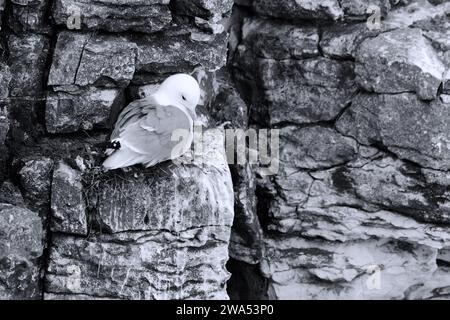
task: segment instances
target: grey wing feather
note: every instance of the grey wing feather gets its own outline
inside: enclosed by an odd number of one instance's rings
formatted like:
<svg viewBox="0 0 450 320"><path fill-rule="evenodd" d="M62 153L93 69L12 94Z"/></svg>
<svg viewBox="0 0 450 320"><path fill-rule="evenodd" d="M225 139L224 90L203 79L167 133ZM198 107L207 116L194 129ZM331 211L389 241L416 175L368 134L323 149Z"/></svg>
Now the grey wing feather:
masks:
<svg viewBox="0 0 450 320"><path fill-rule="evenodd" d="M154 108L155 102L151 97L143 99L137 100L129 104L120 114L117 120L113 131L111 135L111 141L112 141L120 137L120 132L129 124L137 121L147 113L149 109Z"/></svg>
<svg viewBox="0 0 450 320"><path fill-rule="evenodd" d="M157 106L153 109L147 111L149 112L141 119L128 125L120 134L120 140L123 145L138 153L148 155L149 162L154 159L163 161L170 158L172 150L178 143L178 141L172 141L172 135L175 130L183 129L190 133L192 124L188 116L184 111L172 106Z"/></svg>
<svg viewBox="0 0 450 320"><path fill-rule="evenodd" d="M172 133L176 130L182 129L188 132L192 132L192 120L186 112L174 106L161 106L151 97L145 99L137 100L126 107L119 116L115 127L111 136L111 141L119 140L122 148L109 154L119 158L125 156L124 152L131 151L140 162L145 164L152 165L172 158L172 152L179 142L177 141L172 141ZM187 149L192 142L186 139L185 143Z"/></svg>

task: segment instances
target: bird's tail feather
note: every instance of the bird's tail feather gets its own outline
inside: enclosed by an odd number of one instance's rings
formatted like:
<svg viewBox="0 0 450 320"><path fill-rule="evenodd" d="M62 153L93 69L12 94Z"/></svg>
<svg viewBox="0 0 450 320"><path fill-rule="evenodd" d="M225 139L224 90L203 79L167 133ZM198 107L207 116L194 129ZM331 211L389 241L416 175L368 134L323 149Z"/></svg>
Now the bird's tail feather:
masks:
<svg viewBox="0 0 450 320"><path fill-rule="evenodd" d="M117 150L117 151L110 155L103 163L103 167L108 170L112 170L127 167L141 162L143 156L139 154L133 152L129 150Z"/></svg>

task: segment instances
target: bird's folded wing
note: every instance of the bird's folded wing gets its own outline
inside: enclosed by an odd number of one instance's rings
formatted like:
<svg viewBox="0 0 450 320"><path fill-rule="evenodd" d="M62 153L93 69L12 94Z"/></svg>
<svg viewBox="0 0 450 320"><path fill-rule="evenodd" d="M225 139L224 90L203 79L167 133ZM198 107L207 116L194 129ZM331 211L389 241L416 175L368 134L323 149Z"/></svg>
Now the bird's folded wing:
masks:
<svg viewBox="0 0 450 320"><path fill-rule="evenodd" d="M157 104L151 97L143 99L137 100L129 104L120 114L116 122L115 127L111 135L111 141L113 141L118 138L119 138L120 132L124 130L127 126L134 122L138 121L147 114L149 110L153 109Z"/></svg>
<svg viewBox="0 0 450 320"><path fill-rule="evenodd" d="M148 163L164 161L172 158L172 152L180 141L172 141L172 134L177 130L183 130L187 136L191 131L192 121L186 112L177 107L171 106L166 106L154 105L153 108L144 108L145 112L141 112L140 115L131 115L132 119L125 122L125 126L119 130L119 139L122 146L135 152L146 156L146 162ZM190 146L191 141L186 141Z"/></svg>

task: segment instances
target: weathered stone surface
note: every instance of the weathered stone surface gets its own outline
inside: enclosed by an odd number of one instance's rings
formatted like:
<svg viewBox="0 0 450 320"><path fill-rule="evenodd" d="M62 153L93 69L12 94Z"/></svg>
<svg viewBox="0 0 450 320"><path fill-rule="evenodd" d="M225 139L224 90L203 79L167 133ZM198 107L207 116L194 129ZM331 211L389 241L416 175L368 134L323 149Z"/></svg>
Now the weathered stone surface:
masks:
<svg viewBox="0 0 450 320"><path fill-rule="evenodd" d="M171 14L168 8L169 0L152 0L148 1L142 0L122 0L118 1L112 0L102 0L94 2L87 0L56 0L53 9L53 15L57 24L64 25L70 29L74 29L78 28L77 21L73 20L76 14L80 13L80 22L79 29L83 29L94 30L101 29L113 32L121 32L129 30L134 31L152 33L163 29L169 25L172 19Z"/></svg>
<svg viewBox="0 0 450 320"><path fill-rule="evenodd" d="M439 99L429 103L421 101L413 94L403 93L405 94L389 95L359 94L353 101L351 106L337 122L337 128L342 133L353 137L363 144L381 144L400 157L420 164L424 167L446 170L450 169L450 128L449 115L450 98L442 94Z"/></svg>
<svg viewBox="0 0 450 320"><path fill-rule="evenodd" d="M3 11L4 13L5 5L5 1L0 1L0 24L2 23Z"/></svg>
<svg viewBox="0 0 450 320"><path fill-rule="evenodd" d="M450 2L444 1L439 5L433 5L427 0L415 0L407 2L405 6L400 6L394 10L391 11L382 25L384 29L388 30L406 28L420 22L429 21L438 17L444 17L450 13Z"/></svg>
<svg viewBox="0 0 450 320"><path fill-rule="evenodd" d="M98 218L103 228L112 232L121 232L129 230L167 230L173 232L180 232L184 230L198 228L211 225L231 226L233 214L233 198L232 183L224 152L223 141L219 139L212 140L207 137L203 142L203 152L205 156L205 170L196 165L186 166L170 166L166 168L156 169L149 175L143 174L134 179L132 173L99 186L98 197Z"/></svg>
<svg viewBox="0 0 450 320"><path fill-rule="evenodd" d="M3 145L5 141L9 130L10 122L9 123L7 108L3 106L0 106L0 146L4 146Z"/></svg>
<svg viewBox="0 0 450 320"><path fill-rule="evenodd" d="M420 28L423 32L424 37L430 40L434 48L438 51L446 52L446 51L450 50L450 17L447 15L439 15L429 19L421 20L413 23L412 26L415 28ZM448 11L450 14L450 4L448 7Z"/></svg>
<svg viewBox="0 0 450 320"><path fill-rule="evenodd" d="M136 65L136 73L134 82L138 84L145 84L158 82L166 77L167 74L181 72L192 72L197 66L201 66L207 71L214 71L219 69L225 65L226 61L227 39L227 33L222 33L214 36L200 33L182 33L176 32L169 36L164 34L160 34L141 36L130 36L129 40L138 46L138 53Z"/></svg>
<svg viewBox="0 0 450 320"><path fill-rule="evenodd" d="M247 163L246 165L231 165L230 170L232 174L234 189L234 199L235 197L234 209L235 217L233 223L233 227L230 240L229 253L232 258L236 260L245 262L253 265L259 263L261 255L261 239L263 232L257 214L256 201L256 183L255 174L251 166Z"/></svg>
<svg viewBox="0 0 450 320"><path fill-rule="evenodd" d="M242 99L233 84L226 70L221 70L217 78L214 83L214 88L218 89L211 104L211 108L210 113L212 118L219 124L230 122L230 125L234 128L247 128L248 124L248 107Z"/></svg>
<svg viewBox="0 0 450 320"><path fill-rule="evenodd" d="M327 57L341 59L354 59L357 50L360 45L366 38L375 36L382 31L380 30L369 30L364 23L358 23L356 24L335 25L324 28L320 43L320 47L323 53Z"/></svg>
<svg viewBox="0 0 450 320"><path fill-rule="evenodd" d="M261 14L279 18L296 20L301 19L329 19L336 20L343 17L343 12L338 0L282 0L278 1L264 0L254 0L253 5L256 11Z"/></svg>
<svg viewBox="0 0 450 320"><path fill-rule="evenodd" d="M444 77L444 79L443 92L450 95L450 69L449 69Z"/></svg>
<svg viewBox="0 0 450 320"><path fill-rule="evenodd" d="M269 278L269 298L276 299L289 299L293 297L300 299L403 299L409 288L427 281L433 274L436 269L436 261L437 250L426 246L411 244L389 240L375 240L362 242L342 243L334 243L318 240L303 240L296 237L265 239L266 255L266 260L262 263L263 271Z"/></svg>
<svg viewBox="0 0 450 320"><path fill-rule="evenodd" d="M214 16L218 16L222 17L226 13L230 12L233 4L233 0L175 0L170 3L172 8L175 13L180 14L198 17L207 19Z"/></svg>
<svg viewBox="0 0 450 320"><path fill-rule="evenodd" d="M0 299L38 299L42 296L38 286L39 274L39 269L38 260L42 253L42 228L41 221L36 213L26 209L7 204L0 204Z"/></svg>
<svg viewBox="0 0 450 320"><path fill-rule="evenodd" d="M271 36L269 30L273 30L277 25L252 19L246 19L243 25L243 35L241 43L237 48L233 60L234 74L239 88L247 104L252 106L250 114L252 121L259 124L274 125L282 123L310 123L333 120L350 101L357 88L354 82L353 63L348 61L337 61L322 57L313 57L319 53L319 37L316 28L300 28L289 25L276 29L280 31Z"/></svg>
<svg viewBox="0 0 450 320"><path fill-rule="evenodd" d="M436 99L438 89L442 82L445 69L433 48L423 35L421 30L417 29L404 29L390 32L384 33L372 39L366 39L360 46L356 55L356 62L355 72L357 76L357 82L368 91L373 91L379 93L399 93L408 91L412 91L417 93L421 99L428 100Z"/></svg>
<svg viewBox="0 0 450 320"><path fill-rule="evenodd" d="M241 8L235 17L230 44L234 79L250 111L250 122L256 126L280 127L280 172L273 177L257 180L257 215L262 227L262 244L258 251L239 237L252 230L250 225L238 224L233 231L231 253L239 261L233 272L245 274L244 278L234 277L232 295L242 298L248 289L261 298L304 299L325 298L352 299L446 297L447 284L443 279L446 271L437 269L438 250L447 250L450 238L446 225L450 222L448 177L447 122L448 99L444 73L449 69L448 28L448 2L430 3L420 0L403 2L344 0L338 2L338 14L333 15L330 10L332 1L238 1L240 6L253 6L256 12ZM312 41L315 37L290 36L294 31L316 24L321 19L336 19L335 23L321 26L320 43ZM366 22L377 18L376 5L380 8L380 29L371 30ZM257 279L260 272L265 276L259 287L248 285L247 279ZM356 61L356 83L352 62ZM378 94L357 93L361 89ZM376 274L381 274L381 285L376 280ZM311 25L303 20L315 20ZM259 20L262 14L267 21Z"/></svg>
<svg viewBox="0 0 450 320"><path fill-rule="evenodd" d="M47 17L47 13L52 2L48 0L11 0L11 7L8 13L8 26L17 32L27 32L27 31L43 33L49 33L51 30Z"/></svg>
<svg viewBox="0 0 450 320"><path fill-rule="evenodd" d="M440 266L433 274L431 278L421 283L411 287L407 292L406 299L413 300L447 300L450 298L449 293L450 285L449 276L450 268L447 266Z"/></svg>
<svg viewBox="0 0 450 320"><path fill-rule="evenodd" d="M273 199L268 205L266 228L271 231L265 238L261 265L262 271L269 280L269 297L285 299L289 298L308 299L314 298L333 299L347 299L402 298L409 297L409 289L423 283L434 283L429 280L436 268L436 250L449 247L450 235L445 225L439 226L428 223L445 224L449 222L449 204L450 194L447 186L450 176L439 171L425 169L384 156L374 149L361 147L359 151L360 157L349 162L345 165L323 171L304 172L297 168L302 166L291 162L281 161L282 170L275 178L274 189L261 195L267 199ZM407 270L417 269L422 271L410 276ZM381 280L373 278L373 271L381 273ZM399 242L385 240L377 243L375 239L394 239ZM401 277L402 285L398 285L396 276ZM324 143L322 150L329 150ZM317 281L317 277L328 282ZM380 248L372 251L373 246Z"/></svg>
<svg viewBox="0 0 450 320"><path fill-rule="evenodd" d="M121 233L116 235L91 236L87 239L63 235L54 235L46 279L46 292L53 294L72 296L84 295L90 298L150 299L226 299L225 283L229 276L225 268L227 257L227 244L229 236L229 227L213 226L183 231L177 235L166 231Z"/></svg>
<svg viewBox="0 0 450 320"><path fill-rule="evenodd" d="M51 181L53 165L53 161L49 158L42 157L24 161L24 164L21 168L18 173L21 188L22 188L24 197L28 208L40 214L40 215L46 223L46 216L50 207L50 197Z"/></svg>
<svg viewBox="0 0 450 320"><path fill-rule="evenodd" d="M55 86L60 90L69 91L71 87L76 86L83 87L93 85L116 87L124 87L128 85L132 78L135 70L136 46L119 36L99 35L95 35L92 33L84 33L64 31L59 33L48 81L48 85Z"/></svg>
<svg viewBox="0 0 450 320"><path fill-rule="evenodd" d="M4 104L0 102L0 182L3 182L7 175L7 164L9 155L8 154L8 150L5 144L6 139L9 131L10 126L10 122L8 116L7 108Z"/></svg>
<svg viewBox="0 0 450 320"><path fill-rule="evenodd" d="M100 180L94 195L99 197L96 203L97 221L102 235L92 235L87 239L60 234L55 235L50 253L50 259L46 280L46 289L50 299L54 294L67 296L77 294L95 298L102 297L129 299L226 299L225 284L229 276L224 266L228 258L228 245L233 215L233 194L231 178L225 158L223 140L211 141L214 136L210 134L203 146L204 164L162 165L143 172L111 173Z"/></svg>
<svg viewBox="0 0 450 320"><path fill-rule="evenodd" d="M310 123L333 120L350 101L356 90L353 79L353 65L349 62L339 62L324 58L313 58L304 60L289 60L277 61L260 59L258 65L259 73L264 91L264 102L267 107L271 126L282 122Z"/></svg>
<svg viewBox="0 0 450 320"><path fill-rule="evenodd" d="M11 34L8 39L9 57L8 63L12 77L10 84L10 89L9 94L14 97L26 99L28 97L38 96L42 93L44 85L44 75L50 40L45 36L34 34L25 34L17 35Z"/></svg>
<svg viewBox="0 0 450 320"><path fill-rule="evenodd" d="M258 57L279 60L288 59L292 58L297 59L319 56L319 51L318 47L319 41L319 36L317 28L313 27L300 27L290 24L275 22L269 20L255 19L246 19L242 27L243 39L251 47L246 49L251 51Z"/></svg>
<svg viewBox="0 0 450 320"><path fill-rule="evenodd" d="M0 63L0 100L2 100L8 97L9 91L9 84L11 80L11 74L9 68L6 64Z"/></svg>
<svg viewBox="0 0 450 320"><path fill-rule="evenodd" d="M367 158L361 158L342 166L324 171L302 172L295 168L285 167L276 178L275 190L271 197L274 201L269 211L271 220L269 228L283 233L301 232L308 236L319 236L334 241L364 239L372 235L401 239L406 233L402 231L412 225L410 239L418 238L423 239L419 243L437 247L446 245L448 240L444 227L435 233L429 231L425 225L421 227L410 219L398 217L388 211L407 216L422 222L447 224L449 220L449 212L448 202L450 194L446 184L450 178L448 174L442 174L438 171L424 169L387 157L379 159L381 155L376 153ZM374 224L369 223L370 217L376 217ZM352 228L341 227L345 225L352 225ZM423 229L422 234L414 230Z"/></svg>
<svg viewBox="0 0 450 320"><path fill-rule="evenodd" d="M29 143L30 138L36 135L39 131L40 119L42 115L46 73L46 67L50 44L50 39L46 36L35 34L26 34L22 33L17 35L10 34L8 38L8 47L9 51L8 64L10 68L11 78L9 89L9 93L8 110L10 115L10 119L17 121L11 128L12 135L14 141L22 141Z"/></svg>
<svg viewBox="0 0 450 320"><path fill-rule="evenodd" d="M280 138L280 159L286 166L290 167L308 169L317 169L331 167L346 163L356 157L358 150L357 143L352 139L344 137L333 129L319 126L300 128L290 126L281 129Z"/></svg>
<svg viewBox="0 0 450 320"><path fill-rule="evenodd" d="M390 0L339 0L340 5L343 11L346 18L350 20L354 19L361 20L365 20L374 14L380 14L380 17L385 17L390 10L391 6ZM373 10L376 8L377 12Z"/></svg>
<svg viewBox="0 0 450 320"><path fill-rule="evenodd" d="M110 128L112 116L117 114L125 104L124 100L123 91L119 89L104 89L92 88L79 92L69 93L61 92L49 93L46 104L46 121L47 131L51 133L71 132L75 132L81 129L86 130L90 130L94 128Z"/></svg>
<svg viewBox="0 0 450 320"><path fill-rule="evenodd" d="M19 189L13 184L9 181L5 181L0 186L0 203L9 204L20 207L25 207L24 199L23 198L21 194Z"/></svg>
<svg viewBox="0 0 450 320"><path fill-rule="evenodd" d="M63 162L59 162L53 172L53 176L51 189L51 210L52 214L51 223L51 230L54 232L62 232L70 234L86 235L88 231L87 225L86 206L83 196L83 189L81 173L73 169Z"/></svg>

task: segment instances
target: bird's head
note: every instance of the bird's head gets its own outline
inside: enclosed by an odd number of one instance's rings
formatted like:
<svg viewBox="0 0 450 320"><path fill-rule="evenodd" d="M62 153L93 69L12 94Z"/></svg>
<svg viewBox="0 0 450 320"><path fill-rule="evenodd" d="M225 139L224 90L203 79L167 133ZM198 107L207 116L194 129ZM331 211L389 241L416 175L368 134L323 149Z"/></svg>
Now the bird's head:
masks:
<svg viewBox="0 0 450 320"><path fill-rule="evenodd" d="M157 94L162 95L166 99L168 104L185 107L189 111L195 115L195 109L200 100L201 91L198 82L192 76L185 74L177 74L169 77L163 82L158 90Z"/></svg>

